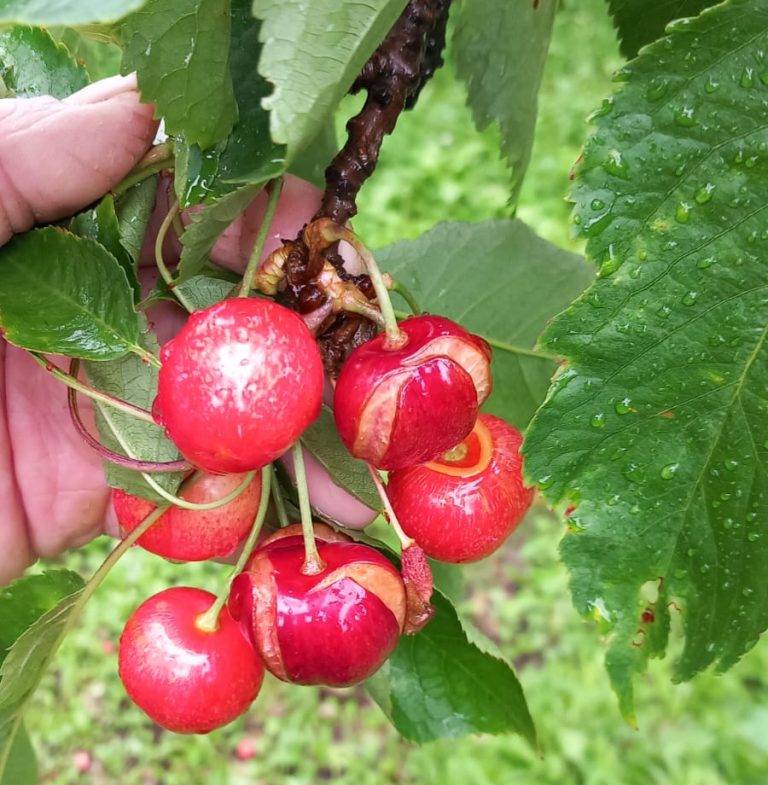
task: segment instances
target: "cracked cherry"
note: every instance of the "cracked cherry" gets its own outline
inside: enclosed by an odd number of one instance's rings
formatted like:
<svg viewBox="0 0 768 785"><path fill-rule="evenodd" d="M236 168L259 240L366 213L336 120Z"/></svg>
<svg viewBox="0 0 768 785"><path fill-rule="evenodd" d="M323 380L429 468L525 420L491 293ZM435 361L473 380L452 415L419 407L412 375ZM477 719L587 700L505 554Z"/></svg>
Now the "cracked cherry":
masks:
<svg viewBox="0 0 768 785"><path fill-rule="evenodd" d="M220 614L216 631L206 631L199 626L199 618L214 604L215 596L203 590L187 587L173 587L150 597L129 618L120 640L119 657L119 673L129 697L158 725L177 733L206 733L227 724L246 711L259 692L263 680L264 668L251 643L226 609Z"/></svg>
<svg viewBox="0 0 768 785"><path fill-rule="evenodd" d="M388 479L387 492L403 530L419 544L427 555L440 561L457 563L480 560L497 549L518 525L531 505L534 491L523 484L521 452L522 436L517 429L493 415L480 414L471 434L454 448L432 462L391 472Z"/></svg>
<svg viewBox="0 0 768 785"><path fill-rule="evenodd" d="M405 618L405 589L400 575L390 562L377 551L321 524L314 525L319 554L326 567L318 575L304 575L302 571L305 555L300 525L292 525L277 532L257 550L248 569L235 579L230 597L230 610L234 618L239 619L251 636L269 671L282 680L300 684L320 684L337 687L355 684L369 677L381 666L397 645Z"/></svg>
<svg viewBox="0 0 768 785"><path fill-rule="evenodd" d="M227 504L211 510L189 510L174 506L164 513L137 542L139 546L162 557L178 561L200 561L230 556L248 535L257 512L261 496L261 474L257 473L245 490L236 498ZM242 474L217 475L203 474L186 481L180 492L181 498L194 503L207 503L220 499L240 486L246 477ZM113 504L120 528L126 533L133 531L156 507L155 503L113 488L112 495Z"/></svg>
<svg viewBox="0 0 768 785"><path fill-rule="evenodd" d="M320 413L323 384L322 360L314 338L300 317L292 311L269 300L257 298L236 298L223 301L191 315L183 328L162 350L157 395L153 409L156 421L164 427L168 436L191 463L211 473L236 473L258 469L271 462L289 448Z"/></svg>
<svg viewBox="0 0 768 785"><path fill-rule="evenodd" d="M334 393L334 412L338 431L351 454L385 470L398 469L432 460L467 436L472 429L480 406L490 394L492 383L490 370L491 350L487 342L444 317L425 315L407 319L399 324L405 343L393 347L384 333L356 348L343 365Z"/></svg>

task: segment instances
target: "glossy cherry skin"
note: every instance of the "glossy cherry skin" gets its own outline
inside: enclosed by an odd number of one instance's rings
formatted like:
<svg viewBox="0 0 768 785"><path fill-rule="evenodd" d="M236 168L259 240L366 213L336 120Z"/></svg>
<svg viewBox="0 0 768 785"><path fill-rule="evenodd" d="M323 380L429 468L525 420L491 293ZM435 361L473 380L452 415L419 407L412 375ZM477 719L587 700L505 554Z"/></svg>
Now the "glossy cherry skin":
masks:
<svg viewBox="0 0 768 785"><path fill-rule="evenodd" d="M382 334L355 349L343 365L334 393L334 412L338 431L351 454L385 470L398 469L432 460L462 440L472 429L480 406L490 394L492 383L490 371L491 350L486 342L443 316L426 315L407 319L399 324L407 339L398 349L388 346L386 335Z"/></svg>
<svg viewBox="0 0 768 785"><path fill-rule="evenodd" d="M291 446L320 413L323 385L322 360L314 338L300 317L292 311L269 300L257 298L236 298L223 301L191 315L185 326L162 350L157 395L153 410L155 418L190 462L210 473L237 473L258 469L271 462Z"/></svg>
<svg viewBox="0 0 768 785"><path fill-rule="evenodd" d="M223 558L232 554L247 536L253 525L261 497L261 474L257 473L246 489L235 499L227 504L212 510L190 510L171 506L136 543L143 548L160 556L178 561L201 561L216 558ZM246 475L204 475L186 482L179 496L185 500L197 503L207 503L223 497L241 485ZM156 508L156 504L118 489L112 489L112 499L118 522L125 533L131 532Z"/></svg>
<svg viewBox="0 0 768 785"><path fill-rule="evenodd" d="M225 607L220 616L218 629L213 632L202 631L196 621L215 601L214 595L202 590L186 587L174 587L161 592L149 598L131 615L121 636L119 648L119 672L129 697L156 723L169 730L180 733L206 733L227 724L246 711L259 692L265 670L251 643Z"/></svg>
<svg viewBox="0 0 768 785"><path fill-rule="evenodd" d="M522 437L519 431L499 418L481 413L471 435L448 455L429 463L392 472L388 477L387 492L403 530L420 545L428 556L441 561L456 563L475 561L484 558L497 549L518 525L531 505L534 491L523 484L520 450Z"/></svg>
<svg viewBox="0 0 768 785"><path fill-rule="evenodd" d="M247 629L268 670L280 679L299 684L322 684L335 687L349 686L368 678L381 666L397 645L405 617L405 590L401 577L389 561L375 550L321 524L315 524L319 555L326 567L319 575L303 575L304 548L300 525L289 526L278 532L257 550L248 570L236 578L230 598L230 611Z"/></svg>

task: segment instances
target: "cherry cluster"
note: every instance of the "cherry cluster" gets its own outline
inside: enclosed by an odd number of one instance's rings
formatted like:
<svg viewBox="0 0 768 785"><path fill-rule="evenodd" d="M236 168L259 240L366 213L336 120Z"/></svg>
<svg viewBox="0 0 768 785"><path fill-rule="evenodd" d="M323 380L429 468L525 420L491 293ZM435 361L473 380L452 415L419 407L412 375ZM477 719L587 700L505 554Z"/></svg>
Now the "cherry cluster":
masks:
<svg viewBox="0 0 768 785"><path fill-rule="evenodd" d="M492 390L489 344L444 317L429 315L411 317L350 352L332 391L336 428L352 456L366 461L403 548L400 568L378 550L324 524L312 522L308 504L302 506L302 524L288 524L270 534L260 532L269 501L272 463L294 446L294 460L302 462L299 436L319 416L326 382L317 342L299 314L267 298L238 296L192 314L179 334L164 346L153 415L195 470L183 483L178 498L187 505L164 508L117 489L112 496L118 519L125 533L154 520L137 544L170 560L192 561L241 555L236 573L220 597L192 587L172 587L146 600L129 618L120 641L119 670L129 696L157 723L176 732L206 733L231 721L245 711L260 691L265 668L278 678L295 684L349 686L370 677L393 652L401 635L417 631L431 616L414 601L412 588L427 609L432 580L424 554L445 562L472 562L493 552L520 522L533 497L522 481L519 432L501 420L478 411ZM296 465L300 503L307 481ZM386 489L378 472L388 472Z"/></svg>

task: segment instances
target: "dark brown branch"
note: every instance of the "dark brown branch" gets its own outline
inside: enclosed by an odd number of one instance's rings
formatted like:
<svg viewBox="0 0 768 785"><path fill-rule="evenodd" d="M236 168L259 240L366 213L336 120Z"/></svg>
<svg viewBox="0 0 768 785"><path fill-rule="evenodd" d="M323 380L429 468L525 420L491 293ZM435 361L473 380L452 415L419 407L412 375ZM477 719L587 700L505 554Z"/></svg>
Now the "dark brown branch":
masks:
<svg viewBox="0 0 768 785"><path fill-rule="evenodd" d="M356 200L359 190L375 168L384 136L392 132L402 111L413 106L422 88L442 62L442 52L450 0L411 0L388 35L363 68L350 92L368 91L366 101L361 111L347 123L348 140L326 171L326 187L322 204L315 218L326 217L342 225L357 213Z"/></svg>

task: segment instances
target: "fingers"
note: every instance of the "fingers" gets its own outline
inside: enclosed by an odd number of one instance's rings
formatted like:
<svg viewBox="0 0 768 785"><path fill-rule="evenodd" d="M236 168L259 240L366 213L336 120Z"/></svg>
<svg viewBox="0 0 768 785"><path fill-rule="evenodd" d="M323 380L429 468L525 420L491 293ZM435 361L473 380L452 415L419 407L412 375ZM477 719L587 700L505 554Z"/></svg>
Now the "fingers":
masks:
<svg viewBox="0 0 768 785"><path fill-rule="evenodd" d="M28 230L36 223L52 221L75 213L113 188L136 164L148 150L158 126L153 117L153 106L140 103L134 76L110 78L89 86L62 101L49 97L0 100L0 246L14 233Z"/></svg>

